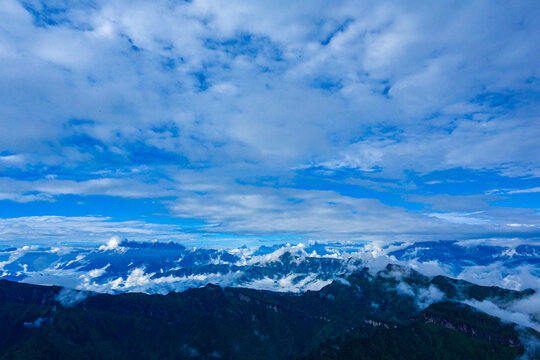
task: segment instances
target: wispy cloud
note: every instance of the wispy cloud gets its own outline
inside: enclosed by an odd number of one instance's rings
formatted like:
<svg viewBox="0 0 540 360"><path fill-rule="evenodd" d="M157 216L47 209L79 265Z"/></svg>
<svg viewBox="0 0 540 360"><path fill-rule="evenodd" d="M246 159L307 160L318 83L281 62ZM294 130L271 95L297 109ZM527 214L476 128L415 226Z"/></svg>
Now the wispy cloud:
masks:
<svg viewBox="0 0 540 360"><path fill-rule="evenodd" d="M535 188L515 189L503 189L491 190L490 193L501 194L525 194L536 193L540 192L540 187L533 187Z"/></svg>
<svg viewBox="0 0 540 360"><path fill-rule="evenodd" d="M190 236L182 232L180 226L156 224L140 221L113 221L109 218L96 216L73 217L59 216L28 216L30 217L6 218L0 219L0 237L4 243L10 244L47 243L91 243L100 242L112 236L119 236L142 240L167 240L172 239L187 240Z"/></svg>

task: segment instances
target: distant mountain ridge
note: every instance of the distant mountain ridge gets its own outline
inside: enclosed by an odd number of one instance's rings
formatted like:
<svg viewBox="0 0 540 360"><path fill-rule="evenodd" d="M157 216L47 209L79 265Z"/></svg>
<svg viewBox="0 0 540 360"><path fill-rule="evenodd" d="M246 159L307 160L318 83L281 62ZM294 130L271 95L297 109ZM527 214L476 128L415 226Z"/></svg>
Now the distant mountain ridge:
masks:
<svg viewBox="0 0 540 360"><path fill-rule="evenodd" d="M501 272L501 277L517 274L524 268L535 276L540 277L540 246L522 245L513 248L481 245L465 246L453 241L429 242L410 244L388 244L378 249L375 256L368 244L313 243L293 245L285 244L252 248L221 249L189 248L177 243L151 242L138 242L122 240L94 248L60 247L41 247L7 248L0 252L0 278L31 283L57 285L102 292L116 293L134 291L165 294L170 291L180 291L214 282L224 286L239 286L280 291L301 291L319 289L340 275L354 271L377 262L376 267L380 268L390 262L396 262L435 265L445 268L438 273L478 280L479 270L484 269L484 277L495 271ZM499 285L524 288L528 285L499 281ZM489 279L482 283L491 284L495 279Z"/></svg>

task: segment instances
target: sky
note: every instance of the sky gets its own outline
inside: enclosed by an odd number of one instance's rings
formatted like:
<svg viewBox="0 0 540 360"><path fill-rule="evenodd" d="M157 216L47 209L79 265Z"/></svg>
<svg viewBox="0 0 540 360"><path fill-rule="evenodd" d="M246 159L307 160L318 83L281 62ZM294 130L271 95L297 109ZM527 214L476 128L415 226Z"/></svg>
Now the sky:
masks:
<svg viewBox="0 0 540 360"><path fill-rule="evenodd" d="M185 243L230 245L313 239L323 241L403 241L480 239L539 243L540 235L540 1L309 1L108 1L2 0L0 4L0 244L102 243L113 235L136 240L172 240Z"/></svg>

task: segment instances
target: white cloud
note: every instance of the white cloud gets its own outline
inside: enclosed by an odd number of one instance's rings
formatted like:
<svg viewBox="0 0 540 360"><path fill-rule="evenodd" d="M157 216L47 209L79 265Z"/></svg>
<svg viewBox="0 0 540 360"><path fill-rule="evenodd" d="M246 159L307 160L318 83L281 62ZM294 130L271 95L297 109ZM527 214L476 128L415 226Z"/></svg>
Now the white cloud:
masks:
<svg viewBox="0 0 540 360"><path fill-rule="evenodd" d="M19 202L26 202L40 200L46 200L51 201L55 196L62 195L104 195L131 198L163 197L178 194L167 181L162 181L152 184L148 184L134 178L101 178L82 181L64 180L51 179L30 181L15 180L3 177L5 178L0 178L0 186L4 189L11 191L8 193L0 193L0 199L8 199Z"/></svg>
<svg viewBox="0 0 540 360"><path fill-rule="evenodd" d="M537 275L535 275L536 271L535 268L529 265L524 265L512 267L505 267L501 261L486 265L466 266L457 276L458 278L472 282L484 286L497 286L509 289L518 290L524 290L528 288L536 289L540 289L540 281Z"/></svg>
<svg viewBox="0 0 540 360"><path fill-rule="evenodd" d="M535 321L540 322L540 292L538 291L530 296L519 300L514 302L509 308L512 311L529 314Z"/></svg>
<svg viewBox="0 0 540 360"><path fill-rule="evenodd" d="M67 288L62 288L58 294L57 294L55 299L59 302L65 307L72 307L84 300L90 295L90 293Z"/></svg>
<svg viewBox="0 0 540 360"><path fill-rule="evenodd" d="M308 290L317 291L321 289L332 282L332 279L323 280L318 278L318 274L298 275L300 274L291 274L281 278L273 278L265 277L261 279L256 279L250 282L242 284L243 287L280 292L295 292L293 293L308 291Z"/></svg>
<svg viewBox="0 0 540 360"><path fill-rule="evenodd" d="M98 282L90 280L79 284L78 288L86 290L105 293L126 292L142 292L154 294L166 294L172 291L180 292L190 288L195 288L204 286L210 283L224 287L229 286L238 286L238 280L245 274L241 271L232 271L224 274L220 273L196 274L185 276L164 276L160 277L153 273L147 273L145 267L140 267L130 270L125 277L122 276L102 282Z"/></svg>
<svg viewBox="0 0 540 360"><path fill-rule="evenodd" d="M516 324L534 329L540 332L540 323L531 319L529 315L525 314L526 313L515 312L505 309L499 307L490 301L486 300L482 301L482 302L474 300L467 300L463 302L478 309L479 310L488 314L499 318L505 322L515 323Z"/></svg>
<svg viewBox="0 0 540 360"><path fill-rule="evenodd" d="M36 243L46 243L50 244L61 243L92 243L101 242L106 238L118 236L138 240L188 240L189 236L183 232L181 228L175 225L155 224L139 221L111 221L110 218L93 216L79 217L51 216L32 216L28 217L8 218L0 219L0 235L2 242L19 245Z"/></svg>
<svg viewBox="0 0 540 360"><path fill-rule="evenodd" d="M415 295L415 293L412 287L408 284L404 282L400 282L396 288L396 289L400 294L409 296L414 297Z"/></svg>
<svg viewBox="0 0 540 360"><path fill-rule="evenodd" d="M323 236L337 238L344 238L380 235L383 239L387 236L418 236L445 233L458 233L463 230L451 224L424 216L408 213L402 208L388 206L374 199L356 198L341 195L332 191L297 190L284 188L274 189L244 186L236 192L213 192L179 199L170 203L171 212L177 216L202 218L215 226L205 229L210 232L263 233L305 233L314 236ZM469 227L471 232L486 230L481 227ZM466 225L484 225L482 221Z"/></svg>
<svg viewBox="0 0 540 360"><path fill-rule="evenodd" d="M534 187L536 188L521 189L511 190L506 193L510 194L514 194L531 193L536 193L540 192L540 187Z"/></svg>
<svg viewBox="0 0 540 360"><path fill-rule="evenodd" d="M422 288L418 289L418 292L416 301L417 305L421 308L425 308L434 303L441 301L446 296L443 292L434 285L431 285L427 288Z"/></svg>
<svg viewBox="0 0 540 360"><path fill-rule="evenodd" d="M452 212L450 213L431 213L427 216L433 217L444 220L448 222L460 224L476 225L485 224L489 222L488 220L475 216L482 213L480 212L464 213Z"/></svg>
<svg viewBox="0 0 540 360"><path fill-rule="evenodd" d="M416 288L404 282L400 282L397 286L396 289L399 294L409 296L414 298L415 302L419 309L425 309L430 305L434 303L442 301L444 299L445 295L439 288L431 284L428 288L420 287Z"/></svg>
<svg viewBox="0 0 540 360"><path fill-rule="evenodd" d="M98 250L105 251L111 250L115 250L119 249L119 246L122 240L121 238L117 236L113 236L108 240L106 244L102 245L98 248Z"/></svg>

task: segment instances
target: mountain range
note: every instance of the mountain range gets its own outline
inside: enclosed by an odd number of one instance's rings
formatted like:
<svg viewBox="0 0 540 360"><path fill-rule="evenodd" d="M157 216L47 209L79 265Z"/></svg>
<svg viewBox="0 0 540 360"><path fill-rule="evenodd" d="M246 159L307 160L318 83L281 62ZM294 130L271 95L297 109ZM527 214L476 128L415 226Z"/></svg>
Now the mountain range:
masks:
<svg viewBox="0 0 540 360"><path fill-rule="evenodd" d="M119 358L152 359L200 358L263 359L533 359L540 356L540 336L539 293L534 285L538 277L540 247L525 244L514 247L448 242L396 243L383 245L335 243L282 244L228 249L191 248L172 242L136 242L114 238L100 247L6 247L0 251L0 328L3 336L0 340L0 359L115 359Z"/></svg>
<svg viewBox="0 0 540 360"><path fill-rule="evenodd" d="M408 359L428 358L447 359L513 359L526 353L525 339L540 339L540 334L532 329L509 324L466 305L464 301L490 301L504 308L513 302L534 295L534 290L515 291L494 287L484 287L442 276L430 278L410 269L397 265L390 265L373 275L366 267L343 276L318 290L299 293L276 292L235 287L222 287L210 284L178 293L158 294L126 293L113 295L79 291L55 286L33 285L0 280L0 326L4 335L0 341L1 359L55 358L68 359L111 359L116 358L153 359L201 358L258 359Z"/></svg>

